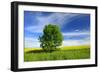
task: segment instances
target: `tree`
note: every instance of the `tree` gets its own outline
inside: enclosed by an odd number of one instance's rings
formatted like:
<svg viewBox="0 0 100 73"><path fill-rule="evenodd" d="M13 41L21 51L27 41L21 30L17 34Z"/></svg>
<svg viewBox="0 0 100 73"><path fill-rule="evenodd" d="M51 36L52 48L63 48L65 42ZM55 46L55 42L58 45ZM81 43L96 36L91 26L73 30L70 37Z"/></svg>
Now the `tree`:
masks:
<svg viewBox="0 0 100 73"><path fill-rule="evenodd" d="M50 25L46 25L43 30L43 35L39 37L40 45L41 48L43 48L43 50L47 52L51 52L58 49L57 47L61 45L63 40L63 37L61 32L58 26L56 25L48 24Z"/></svg>

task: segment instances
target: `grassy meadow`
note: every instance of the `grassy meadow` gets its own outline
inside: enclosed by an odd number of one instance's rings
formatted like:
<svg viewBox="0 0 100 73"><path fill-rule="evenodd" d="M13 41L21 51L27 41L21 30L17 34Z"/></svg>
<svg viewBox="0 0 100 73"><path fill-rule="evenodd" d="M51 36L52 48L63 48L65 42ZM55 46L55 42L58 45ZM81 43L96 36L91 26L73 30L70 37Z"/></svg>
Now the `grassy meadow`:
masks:
<svg viewBox="0 0 100 73"><path fill-rule="evenodd" d="M86 59L90 58L90 46L88 45L83 45L79 46L70 46L60 47L60 50L54 51L50 53L51 52L45 52L40 48L25 48L24 51L24 60L25 62L36 61L40 61L55 60L64 60L79 59Z"/></svg>

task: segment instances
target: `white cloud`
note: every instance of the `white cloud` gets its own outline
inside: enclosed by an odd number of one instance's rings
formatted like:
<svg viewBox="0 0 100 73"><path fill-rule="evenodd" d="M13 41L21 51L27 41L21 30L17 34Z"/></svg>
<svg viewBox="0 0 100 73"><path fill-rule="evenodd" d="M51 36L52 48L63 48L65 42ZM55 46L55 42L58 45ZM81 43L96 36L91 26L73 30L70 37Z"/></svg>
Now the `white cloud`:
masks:
<svg viewBox="0 0 100 73"><path fill-rule="evenodd" d="M90 36L89 38L90 32L86 31L82 31L84 32L75 32L67 33L63 33L63 36L69 36L70 37L75 36L73 37L78 36L82 36L87 35L89 36L85 37L84 38L79 40L79 39L74 40L70 39L66 40L63 41L63 45L61 46L69 46L82 45L86 45L90 44Z"/></svg>
<svg viewBox="0 0 100 73"><path fill-rule="evenodd" d="M88 37L86 38L85 38L81 40L69 40L71 39L67 40L64 40L62 44L62 46L71 46L84 45L89 45L90 43L90 38ZM40 46L40 43L38 39L32 38L25 38L25 48L34 48L32 47L37 48L41 47Z"/></svg>
<svg viewBox="0 0 100 73"><path fill-rule="evenodd" d="M40 20L40 26L42 22L43 24L41 25L45 25L50 23L55 24L55 22L59 24L60 25L62 25L66 20L66 23L70 21L68 20L72 21L69 19L78 15L80 14L72 14L66 13L68 14L62 13L53 13L48 16L44 17L44 16L36 18L38 19L39 22ZM68 18L65 18L66 17Z"/></svg>
<svg viewBox="0 0 100 73"><path fill-rule="evenodd" d="M31 26L27 27L24 29L30 32L35 32L42 33L43 29L43 26Z"/></svg>
<svg viewBox="0 0 100 73"><path fill-rule="evenodd" d="M70 46L81 45L85 45L90 44L90 37L86 37L83 39L78 40L80 39L76 40L74 40L70 39L66 40L63 41L62 46ZM32 47L37 48L41 47L40 46L40 43L38 39L39 38L26 37L25 38L25 47L32 48ZM69 37L74 36L79 36L90 35L90 33L88 32L73 32L69 33L63 33L63 36L71 36Z"/></svg>
<svg viewBox="0 0 100 73"><path fill-rule="evenodd" d="M37 18L37 25L35 24L34 26L34 22L30 24L33 24L33 26L26 27L25 30L28 30L30 32L42 32L45 25L50 24L50 23L53 24L58 24L61 28L65 22L67 23L73 20L73 19L70 18L80 15L78 14L72 14L58 13L53 13L48 16L43 16L37 15L36 20ZM65 18L66 17L68 18Z"/></svg>
<svg viewBox="0 0 100 73"><path fill-rule="evenodd" d="M90 32L86 32L88 31L84 32L74 32L66 33L62 33L64 37L65 36L81 36L86 35L90 35Z"/></svg>
<svg viewBox="0 0 100 73"><path fill-rule="evenodd" d="M78 32L80 30L77 29L74 31Z"/></svg>
<svg viewBox="0 0 100 73"><path fill-rule="evenodd" d="M71 46L84 45L89 45L90 43L90 41L88 40L64 40L62 46Z"/></svg>
<svg viewBox="0 0 100 73"><path fill-rule="evenodd" d="M23 47L28 48L30 48L34 47L35 48L39 48L40 46L39 40L35 38L29 38L31 37L27 38L29 37L25 38L25 46Z"/></svg>
<svg viewBox="0 0 100 73"><path fill-rule="evenodd" d="M39 41L37 38L27 37L25 37L25 41Z"/></svg>

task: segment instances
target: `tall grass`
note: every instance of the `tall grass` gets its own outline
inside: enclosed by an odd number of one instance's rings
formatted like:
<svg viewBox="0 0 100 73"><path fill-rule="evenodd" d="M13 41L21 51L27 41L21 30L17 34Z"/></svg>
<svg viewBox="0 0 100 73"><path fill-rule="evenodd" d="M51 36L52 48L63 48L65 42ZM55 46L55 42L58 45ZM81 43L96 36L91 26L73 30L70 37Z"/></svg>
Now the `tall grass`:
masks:
<svg viewBox="0 0 100 73"><path fill-rule="evenodd" d="M56 51L49 53L51 52L45 52L40 48L36 49L30 48L32 49L28 49L26 50L25 48L24 53L24 61L28 62L33 61L41 61L56 60L64 60L79 59L86 59L90 58L90 50L89 46L75 46L77 47L73 46L75 47L62 47L61 50Z"/></svg>

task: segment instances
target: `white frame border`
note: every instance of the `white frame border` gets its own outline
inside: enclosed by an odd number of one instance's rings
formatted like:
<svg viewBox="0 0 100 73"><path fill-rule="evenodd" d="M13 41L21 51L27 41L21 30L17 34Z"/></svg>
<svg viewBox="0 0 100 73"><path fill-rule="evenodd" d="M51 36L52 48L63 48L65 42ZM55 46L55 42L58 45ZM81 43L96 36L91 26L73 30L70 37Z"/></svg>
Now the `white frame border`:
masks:
<svg viewBox="0 0 100 73"><path fill-rule="evenodd" d="M60 66L69 66L78 65L91 64L95 64L95 20L96 22L95 17L95 11L94 9L90 9L74 8L68 8L70 7L66 8L68 7L64 8L60 7L56 7L40 6L31 6L23 5L19 5L18 8L18 22L19 20L18 25L18 29L19 27L18 31L19 35L18 33L19 37L18 35L18 46L19 44L18 49L18 68L32 68L41 67L45 67ZM24 30L24 10L31 11L44 11L48 12L46 11L53 12L69 12L73 13L71 12L76 13L87 13L91 14L91 23L90 21L91 25L90 29L91 31L90 30L91 38L90 36L91 42L91 58L89 59L73 60L66 60L50 61L43 61L39 62L41 61L33 62L24 62L24 45L23 47L24 42L23 39L24 41L23 37L25 36L23 36L24 32L23 34Z"/></svg>

